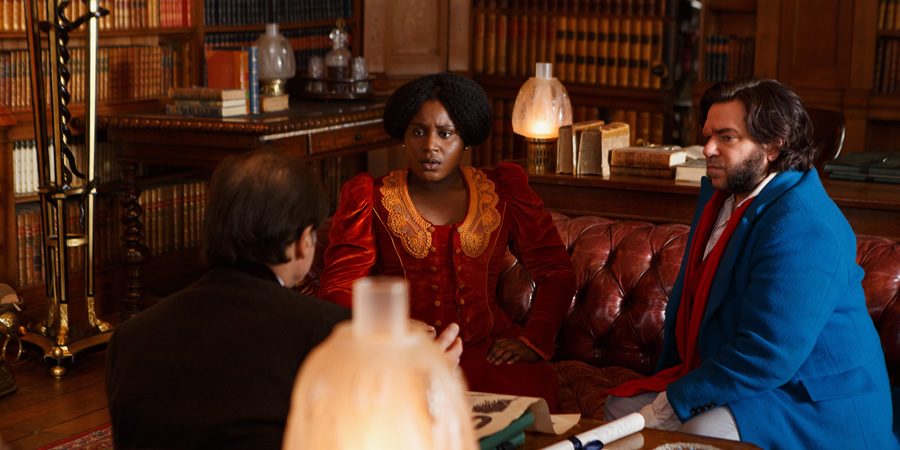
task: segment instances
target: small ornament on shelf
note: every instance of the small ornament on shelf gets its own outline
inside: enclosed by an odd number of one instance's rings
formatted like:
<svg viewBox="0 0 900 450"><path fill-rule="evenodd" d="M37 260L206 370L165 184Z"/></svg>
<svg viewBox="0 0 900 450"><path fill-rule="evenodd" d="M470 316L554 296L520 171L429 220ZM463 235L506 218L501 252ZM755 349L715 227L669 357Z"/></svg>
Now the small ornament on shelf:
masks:
<svg viewBox="0 0 900 450"><path fill-rule="evenodd" d="M347 34L344 30L343 19L338 19L337 25L329 35L333 43L332 48L324 58L316 56L310 58L308 67L305 96L312 98L337 99L357 99L371 96L371 80L374 78L369 76L366 61L362 56L352 57L351 53L346 47Z"/></svg>

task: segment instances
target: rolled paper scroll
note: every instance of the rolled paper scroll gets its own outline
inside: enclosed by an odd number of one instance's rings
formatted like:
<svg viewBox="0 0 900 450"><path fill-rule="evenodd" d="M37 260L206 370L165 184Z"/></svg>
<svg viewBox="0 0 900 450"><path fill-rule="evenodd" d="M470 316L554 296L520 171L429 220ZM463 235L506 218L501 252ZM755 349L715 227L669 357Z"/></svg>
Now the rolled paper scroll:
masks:
<svg viewBox="0 0 900 450"><path fill-rule="evenodd" d="M577 450L600 449L604 445L624 437L642 430L645 424L643 416L638 413L631 413L631 414L580 434L572 437L568 440L557 443L545 448L544 450Z"/></svg>

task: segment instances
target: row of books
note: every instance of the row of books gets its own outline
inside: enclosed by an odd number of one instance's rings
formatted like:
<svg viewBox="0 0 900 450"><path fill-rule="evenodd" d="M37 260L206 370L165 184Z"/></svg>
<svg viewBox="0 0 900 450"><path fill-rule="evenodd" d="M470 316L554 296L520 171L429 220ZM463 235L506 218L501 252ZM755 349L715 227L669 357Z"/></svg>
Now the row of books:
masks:
<svg viewBox="0 0 900 450"><path fill-rule="evenodd" d="M188 27L191 22L191 0L109 0L100 2L99 6L111 12L107 15L99 18L97 27L101 30L120 30L150 28ZM26 31L26 23L25 4L23 0L0 0L0 31ZM87 14L87 2L79 1L72 1L64 11L67 19L72 21ZM34 5L42 22L47 20L46 0L37 0Z"/></svg>
<svg viewBox="0 0 900 450"><path fill-rule="evenodd" d="M477 12L473 21L472 67L475 74L526 76L533 75L535 63L541 61L554 61L554 75L562 81L639 88L659 88L662 82L663 68L663 39L664 23L662 19L576 15L550 16L538 13L510 14L487 12Z"/></svg>
<svg viewBox="0 0 900 450"><path fill-rule="evenodd" d="M19 196L37 195L39 182L36 144L34 140L13 141L14 195ZM115 161L115 151L114 144L107 142L96 142L95 147L95 157L97 166L95 170L95 176L102 184L120 180L122 175ZM70 143L69 148L73 155L76 162L76 166L80 172L86 173L86 152L84 143ZM72 186L77 187L82 185L84 181L76 176L73 180ZM51 182L55 176L54 166L55 162L50 159L50 170Z"/></svg>
<svg viewBox="0 0 900 450"><path fill-rule="evenodd" d="M30 205L16 209L17 252L18 262L18 286L24 286L45 281L44 267L46 259L41 212L38 205ZM95 267L101 267L113 264L119 240L117 234L121 229L114 224L109 214L109 207L115 207L117 202L98 203L95 226ZM69 273L84 273L86 246L68 247L66 268ZM81 206L74 202L69 202L65 204L68 233L83 233L83 223L79 221L81 214ZM99 243L112 243L112 251L105 250L107 246Z"/></svg>
<svg viewBox="0 0 900 450"><path fill-rule="evenodd" d="M878 0L878 30L900 30L900 0Z"/></svg>
<svg viewBox="0 0 900 450"><path fill-rule="evenodd" d="M513 132L511 119L514 101L494 98L491 102L493 113L493 124L492 133L484 143L471 147L471 164L476 167L492 167L504 161L525 159L527 151L523 137ZM645 111L618 109L610 110L580 105L573 107L573 122L581 122L603 120L607 123L618 122L627 124L630 128L630 136L627 145L661 144L664 140L664 114Z"/></svg>
<svg viewBox="0 0 900 450"><path fill-rule="evenodd" d="M143 190L138 201L144 210L141 220L144 226L141 241L156 255L200 246L200 233L207 200L207 180L188 180L180 182L155 186Z"/></svg>
<svg viewBox="0 0 900 450"><path fill-rule="evenodd" d="M474 0L473 4L474 8L488 8L511 9L523 11L530 11L564 13L602 14L609 15L660 16L666 16L667 0Z"/></svg>
<svg viewBox="0 0 900 450"><path fill-rule="evenodd" d="M334 27L311 27L313 28L290 29L280 30L281 34L289 41L294 51L297 70L300 75L304 74L310 58L314 56L324 57L333 45L328 35ZM207 52L215 47L236 46L252 46L256 40L260 37L260 33L252 32L231 32L227 33L207 33L204 38L204 47ZM348 30L347 46L351 49L352 41L352 36Z"/></svg>
<svg viewBox="0 0 900 450"><path fill-rule="evenodd" d="M892 38L882 37L877 40L874 72L873 91L884 94L896 94L900 93L900 71L898 71L898 65L900 65L900 38Z"/></svg>
<svg viewBox="0 0 900 450"><path fill-rule="evenodd" d="M900 183L900 153L896 153L877 151L868 151L866 152L846 153L831 161L825 163L824 170L830 178L860 181L868 181L890 183Z"/></svg>
<svg viewBox="0 0 900 450"><path fill-rule="evenodd" d="M751 37L747 38L740 38L735 36L721 35L711 35L707 37L705 51L705 68L704 81L710 83L752 76L754 68L755 39Z"/></svg>
<svg viewBox="0 0 900 450"><path fill-rule="evenodd" d="M185 182L152 187L142 192L139 201L143 210L141 220L143 224L142 242L156 255L200 246L200 230L206 202L206 180L190 180ZM42 222L40 208L35 203L17 208L16 219L18 270L18 286L25 286L45 281L44 268L47 261L43 243ZM122 219L126 217L126 210L121 204L121 197L114 195L105 195L97 198L96 203L94 235L94 267L99 268L117 264L121 254L121 240L124 230ZM69 247L67 269L71 273L84 273L86 246ZM70 201L66 205L67 229L83 233L83 223L79 222L81 215L80 205Z"/></svg>
<svg viewBox="0 0 900 450"><path fill-rule="evenodd" d="M341 17L349 18L353 16L352 0L204 0L204 22L206 26L225 25L249 25L276 22L283 23L334 20Z"/></svg>
<svg viewBox="0 0 900 450"><path fill-rule="evenodd" d="M183 85L189 78L188 68L189 48L183 42L171 45L106 47L98 48L97 96L99 101L148 98L164 96L169 87ZM27 50L0 51L0 103L13 111L32 108L30 61ZM67 85L71 97L68 104L83 104L86 98L86 71L85 66L86 50L82 48L71 48L68 68L71 76ZM44 64L44 88L48 104L50 100L50 79L47 67L48 56L41 57Z"/></svg>

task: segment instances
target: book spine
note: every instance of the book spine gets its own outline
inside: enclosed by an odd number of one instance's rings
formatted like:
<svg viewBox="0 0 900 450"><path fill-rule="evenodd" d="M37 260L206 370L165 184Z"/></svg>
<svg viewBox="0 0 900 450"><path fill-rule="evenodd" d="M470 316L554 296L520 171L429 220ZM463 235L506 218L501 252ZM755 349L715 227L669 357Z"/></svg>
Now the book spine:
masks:
<svg viewBox="0 0 900 450"><path fill-rule="evenodd" d="M641 167L623 166L611 165L610 170L611 175L624 176L649 177L667 179L675 179L675 168L655 168Z"/></svg>
<svg viewBox="0 0 900 450"><path fill-rule="evenodd" d="M518 72L519 56L518 51L519 47L518 42L520 24L518 15L513 14L508 16L507 21L507 39L506 74L513 76L520 75Z"/></svg>
<svg viewBox="0 0 900 450"><path fill-rule="evenodd" d="M612 86L618 85L618 70L617 66L619 61L619 39L620 21L618 17L614 17L609 20L609 27L607 35L607 62L606 66L607 78L607 85Z"/></svg>
<svg viewBox="0 0 900 450"><path fill-rule="evenodd" d="M508 26L509 18L504 14L497 14L497 21L496 38L495 42L496 48L495 52L496 60L494 73L498 75L507 75L507 71L508 33Z"/></svg>
<svg viewBox="0 0 900 450"><path fill-rule="evenodd" d="M588 49L589 45L588 32L588 25L589 21L587 17L583 15L575 18L576 22L575 63L575 80L580 83L586 83L588 80Z"/></svg>
<svg viewBox="0 0 900 450"><path fill-rule="evenodd" d="M630 51L631 43L631 27L632 21L628 18L621 18L618 39L619 51L617 63L617 74L618 86L625 87L629 87L629 62L631 55Z"/></svg>
<svg viewBox="0 0 900 450"><path fill-rule="evenodd" d="M529 25L530 19L528 15L524 14L518 14L518 25L516 42L517 42L517 52L518 61L516 67L515 74L521 76L529 76L534 65L528 65L528 43Z"/></svg>
<svg viewBox="0 0 900 450"><path fill-rule="evenodd" d="M486 18L484 12L479 12L475 14L473 26L473 47L472 62L473 72L476 74L484 73L485 41L485 24Z"/></svg>
<svg viewBox="0 0 900 450"><path fill-rule="evenodd" d="M555 63L554 70L554 74L558 79L563 81L567 80L567 67L566 63L567 49L567 31L568 27L566 17L561 15L556 18L555 23L555 30L554 59Z"/></svg>
<svg viewBox="0 0 900 450"><path fill-rule="evenodd" d="M566 23L566 42L565 65L566 81L577 81L576 63L577 53L578 16L573 15L568 16L564 16Z"/></svg>
<svg viewBox="0 0 900 450"><path fill-rule="evenodd" d="M484 69L483 73L490 75L494 74L496 70L497 31L498 25L497 15L494 13L490 13L486 15L485 30L485 38Z"/></svg>
<svg viewBox="0 0 900 450"><path fill-rule="evenodd" d="M259 84L258 71L258 47L254 46L247 47L249 54L249 105L250 114L260 114Z"/></svg>

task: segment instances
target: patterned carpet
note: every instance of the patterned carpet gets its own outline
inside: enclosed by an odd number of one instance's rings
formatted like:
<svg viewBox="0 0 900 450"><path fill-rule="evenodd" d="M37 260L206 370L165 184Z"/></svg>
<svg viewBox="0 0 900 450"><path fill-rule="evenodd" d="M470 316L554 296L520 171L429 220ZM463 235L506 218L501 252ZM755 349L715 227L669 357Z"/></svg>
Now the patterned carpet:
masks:
<svg viewBox="0 0 900 450"><path fill-rule="evenodd" d="M76 449L104 449L113 448L112 434L110 425L107 424L94 429L38 449L39 450L53 450Z"/></svg>

